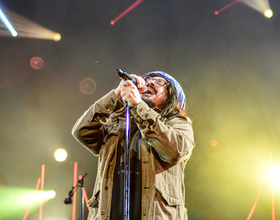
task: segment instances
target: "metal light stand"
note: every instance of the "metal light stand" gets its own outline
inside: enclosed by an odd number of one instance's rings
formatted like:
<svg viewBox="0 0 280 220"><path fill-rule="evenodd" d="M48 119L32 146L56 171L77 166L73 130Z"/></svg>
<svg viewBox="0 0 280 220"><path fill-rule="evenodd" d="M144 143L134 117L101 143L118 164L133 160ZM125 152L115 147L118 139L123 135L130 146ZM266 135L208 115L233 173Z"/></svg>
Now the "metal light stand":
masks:
<svg viewBox="0 0 280 220"><path fill-rule="evenodd" d="M68 205L68 204L72 204L72 199L71 199L79 186L81 190L81 218L79 219L84 220L84 190L83 192L84 184L84 178L86 177L87 173L85 173L85 174L82 178L78 180L78 182L75 187L72 187L72 191L71 189L68 194L70 196L64 200L64 203Z"/></svg>

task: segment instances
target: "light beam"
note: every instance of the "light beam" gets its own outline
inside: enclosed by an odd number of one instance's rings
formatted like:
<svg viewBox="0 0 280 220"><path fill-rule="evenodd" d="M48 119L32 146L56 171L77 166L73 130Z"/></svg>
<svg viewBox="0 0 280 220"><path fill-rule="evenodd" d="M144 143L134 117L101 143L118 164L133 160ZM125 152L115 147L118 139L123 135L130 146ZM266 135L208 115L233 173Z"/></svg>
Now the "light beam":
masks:
<svg viewBox="0 0 280 220"><path fill-rule="evenodd" d="M241 0L236 0L232 2L227 5L216 11L215 12L216 16L217 15L221 12L225 10L236 3L240 1Z"/></svg>
<svg viewBox="0 0 280 220"><path fill-rule="evenodd" d="M142 2L145 0L138 0L134 3L128 8L113 20L109 23L112 25L114 25L117 21L123 17L137 6Z"/></svg>
<svg viewBox="0 0 280 220"><path fill-rule="evenodd" d="M236 3L240 1L241 2L261 13L264 14L265 17L270 18L273 16L273 13L270 7L269 2L268 0L236 0L232 2L218 10L214 12L217 15L221 12L225 10Z"/></svg>
<svg viewBox="0 0 280 220"><path fill-rule="evenodd" d="M54 198L55 194L57 194L53 191L38 191L40 182L38 181L37 183L35 193L33 189L20 188L14 187L0 187L0 219L22 219L24 215L28 215L29 211L32 212L39 208L40 204L41 201L46 202L53 198ZM26 210L28 210L28 213L26 213ZM32 203L32 207L30 206Z"/></svg>
<svg viewBox="0 0 280 220"><path fill-rule="evenodd" d="M240 0L241 2L254 9L257 11L258 11L263 14L265 10L270 9L270 6L268 0Z"/></svg>
<svg viewBox="0 0 280 220"><path fill-rule="evenodd" d="M0 10L0 18L5 25L11 33L12 35L12 36L16 37L18 34L16 30L15 30L7 18L1 9Z"/></svg>
<svg viewBox="0 0 280 220"><path fill-rule="evenodd" d="M42 26L15 13L11 11L6 8L4 8L5 13L13 25L14 29L15 29L17 34L16 35L17 37L34 38L41 39L58 41L61 39L61 35ZM0 26L0 36L7 36L7 31ZM1 11L0 11L0 17L1 15Z"/></svg>

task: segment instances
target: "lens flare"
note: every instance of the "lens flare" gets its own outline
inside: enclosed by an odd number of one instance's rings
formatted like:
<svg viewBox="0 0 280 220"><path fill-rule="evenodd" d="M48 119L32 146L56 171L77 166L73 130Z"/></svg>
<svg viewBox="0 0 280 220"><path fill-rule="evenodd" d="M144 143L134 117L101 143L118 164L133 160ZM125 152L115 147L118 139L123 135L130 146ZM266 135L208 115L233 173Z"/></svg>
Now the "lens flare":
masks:
<svg viewBox="0 0 280 220"><path fill-rule="evenodd" d="M95 91L96 87L96 83L95 82L92 78L88 77L87 77L83 79L82 79L79 85L80 91L85 94L87 95L91 94Z"/></svg>
<svg viewBox="0 0 280 220"><path fill-rule="evenodd" d="M32 68L37 70L41 69L44 65L44 61L39 57L32 57L30 60L30 64Z"/></svg>

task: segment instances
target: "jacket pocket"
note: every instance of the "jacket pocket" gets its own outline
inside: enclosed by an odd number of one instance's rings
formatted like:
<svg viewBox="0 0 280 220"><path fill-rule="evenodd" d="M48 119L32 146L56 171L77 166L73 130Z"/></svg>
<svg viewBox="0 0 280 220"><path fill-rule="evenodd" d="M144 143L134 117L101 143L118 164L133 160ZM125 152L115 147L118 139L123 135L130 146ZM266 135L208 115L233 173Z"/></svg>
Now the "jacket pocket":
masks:
<svg viewBox="0 0 280 220"><path fill-rule="evenodd" d="M178 199L169 195L164 192L157 190L158 192L166 203L167 205L172 206L180 206L182 205L182 201L181 201Z"/></svg>
<svg viewBox="0 0 280 220"><path fill-rule="evenodd" d="M156 193L154 203L154 210L152 218L154 220L182 220L183 218L183 205L182 201L167 194L158 190L156 190Z"/></svg>
<svg viewBox="0 0 280 220"><path fill-rule="evenodd" d="M99 196L100 190L88 201L87 205L90 207L94 208L98 208L99 202Z"/></svg>

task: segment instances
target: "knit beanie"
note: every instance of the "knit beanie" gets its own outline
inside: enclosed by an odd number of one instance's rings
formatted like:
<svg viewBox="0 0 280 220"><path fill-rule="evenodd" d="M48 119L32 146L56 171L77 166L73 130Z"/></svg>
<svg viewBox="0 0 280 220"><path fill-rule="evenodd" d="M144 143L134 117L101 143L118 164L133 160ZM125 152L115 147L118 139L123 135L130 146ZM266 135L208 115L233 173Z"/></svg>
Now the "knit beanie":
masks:
<svg viewBox="0 0 280 220"><path fill-rule="evenodd" d="M153 75L153 74L164 78L165 79L173 85L176 91L177 95L177 97L178 107L184 110L185 110L185 104L186 100L185 99L185 95L183 90L179 83L171 76L168 74L164 72L160 71L154 71L144 74L147 75Z"/></svg>

